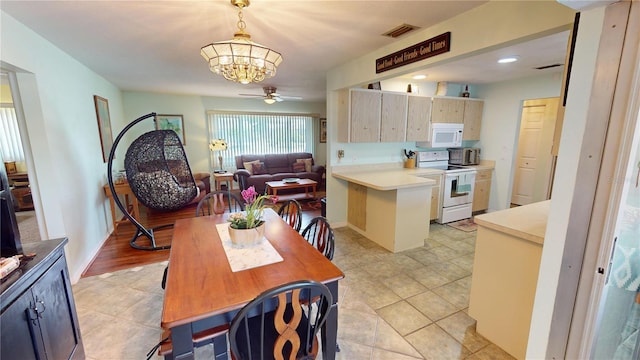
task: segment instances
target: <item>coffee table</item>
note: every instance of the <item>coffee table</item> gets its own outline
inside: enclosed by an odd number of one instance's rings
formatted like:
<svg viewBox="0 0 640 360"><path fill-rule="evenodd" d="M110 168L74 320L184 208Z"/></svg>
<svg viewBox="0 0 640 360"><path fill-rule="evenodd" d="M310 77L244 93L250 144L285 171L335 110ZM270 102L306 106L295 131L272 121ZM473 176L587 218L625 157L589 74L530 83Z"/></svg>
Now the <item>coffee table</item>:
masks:
<svg viewBox="0 0 640 360"><path fill-rule="evenodd" d="M307 179L300 179L296 182L272 181L266 183L267 194L277 196L279 190L290 189L302 188L306 189L304 195L302 194L287 195L279 196L279 201L283 201L287 200L291 198L314 199L316 198L316 192L317 182L313 180ZM313 195L309 194L309 189L313 190Z"/></svg>

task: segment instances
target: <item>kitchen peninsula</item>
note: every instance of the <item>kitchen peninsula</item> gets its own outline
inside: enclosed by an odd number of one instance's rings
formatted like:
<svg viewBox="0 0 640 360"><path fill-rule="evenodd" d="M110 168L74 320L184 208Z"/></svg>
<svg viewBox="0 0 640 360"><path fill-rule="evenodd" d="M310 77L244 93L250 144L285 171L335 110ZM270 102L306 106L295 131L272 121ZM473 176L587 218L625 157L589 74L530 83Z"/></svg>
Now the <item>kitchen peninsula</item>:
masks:
<svg viewBox="0 0 640 360"><path fill-rule="evenodd" d="M350 227L391 252L398 252L423 246L429 232L431 189L436 181L419 176L423 174L432 174L435 170L425 169L405 169L401 168L373 169L362 168L357 170L334 167L332 174L334 178L348 181L347 219Z"/></svg>
<svg viewBox="0 0 640 360"><path fill-rule="evenodd" d="M550 204L550 200L539 202L476 216L474 220L478 225L472 280L469 303L469 315L477 321L477 332L503 349L517 359L525 359L535 294Z"/></svg>

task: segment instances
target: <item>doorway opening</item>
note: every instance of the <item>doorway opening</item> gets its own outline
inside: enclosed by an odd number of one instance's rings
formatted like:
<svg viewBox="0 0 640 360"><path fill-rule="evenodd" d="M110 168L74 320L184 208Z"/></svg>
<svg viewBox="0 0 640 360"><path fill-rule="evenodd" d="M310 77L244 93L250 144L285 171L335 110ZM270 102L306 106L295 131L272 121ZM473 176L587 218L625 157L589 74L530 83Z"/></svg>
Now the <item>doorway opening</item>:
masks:
<svg viewBox="0 0 640 360"><path fill-rule="evenodd" d="M4 160L5 169L7 174L15 208L21 242L26 243L38 241L42 239L34 205L30 177L27 167L27 158L26 154L29 150L25 145L23 132L26 128L24 121L21 117L21 112L16 110L15 104L20 102L15 100L18 95L13 84L14 74L4 69L0 69L0 124L2 128L0 135L0 151Z"/></svg>

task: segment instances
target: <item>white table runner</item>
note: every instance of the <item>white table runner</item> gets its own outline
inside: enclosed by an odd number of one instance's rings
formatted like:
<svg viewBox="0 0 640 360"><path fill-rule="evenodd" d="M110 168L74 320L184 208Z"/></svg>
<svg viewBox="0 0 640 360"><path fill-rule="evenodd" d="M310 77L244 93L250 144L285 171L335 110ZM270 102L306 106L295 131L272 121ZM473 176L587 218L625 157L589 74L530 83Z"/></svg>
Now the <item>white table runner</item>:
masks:
<svg viewBox="0 0 640 360"><path fill-rule="evenodd" d="M248 248L236 248L232 245L229 234L229 223L216 224L217 230L222 242L225 253L233 273L236 272L257 267L279 262L284 260L277 251L265 237L260 243Z"/></svg>

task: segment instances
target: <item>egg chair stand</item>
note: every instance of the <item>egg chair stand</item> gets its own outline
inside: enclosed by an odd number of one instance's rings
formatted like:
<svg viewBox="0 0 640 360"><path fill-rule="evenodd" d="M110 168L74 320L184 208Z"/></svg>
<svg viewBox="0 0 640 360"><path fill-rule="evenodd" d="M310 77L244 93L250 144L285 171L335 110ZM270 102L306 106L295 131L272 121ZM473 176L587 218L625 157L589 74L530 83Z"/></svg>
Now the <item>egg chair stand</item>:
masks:
<svg viewBox="0 0 640 360"><path fill-rule="evenodd" d="M148 208L163 211L171 211L179 209L186 205L200 194L190 169L183 146L177 134L172 130L155 130L143 134L133 141L126 152L124 164L129 185L136 198ZM165 228L170 228L174 224L167 224L148 229L132 216L116 194L113 178L113 162L118 145L125 134L135 125L149 118L156 119L156 113L150 113L133 121L124 128L115 139L109 155L107 172L109 187L113 195L114 201L123 214L137 229L130 241L131 247L141 250L162 250L169 249L171 245L157 246L154 236L154 231ZM150 241L150 246L139 245L135 242L144 236Z"/></svg>

